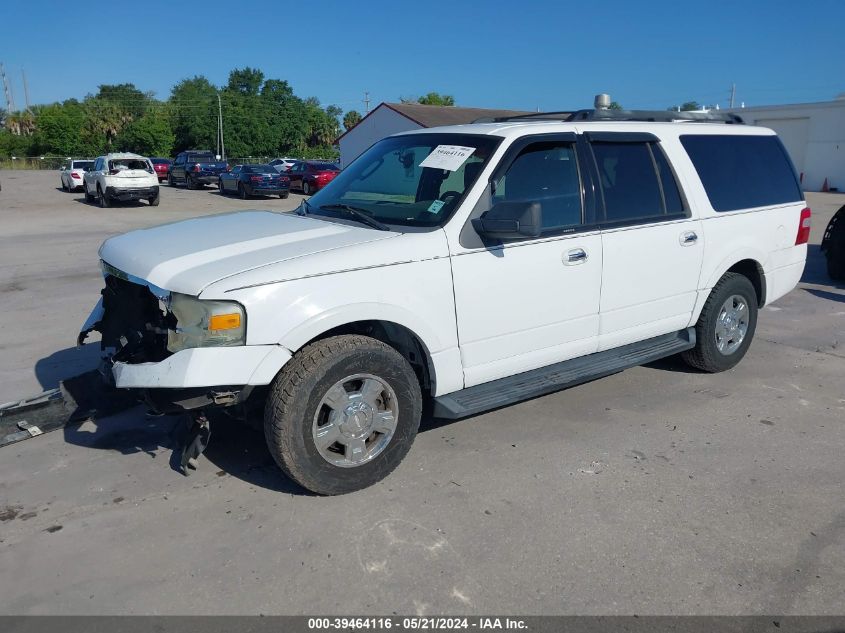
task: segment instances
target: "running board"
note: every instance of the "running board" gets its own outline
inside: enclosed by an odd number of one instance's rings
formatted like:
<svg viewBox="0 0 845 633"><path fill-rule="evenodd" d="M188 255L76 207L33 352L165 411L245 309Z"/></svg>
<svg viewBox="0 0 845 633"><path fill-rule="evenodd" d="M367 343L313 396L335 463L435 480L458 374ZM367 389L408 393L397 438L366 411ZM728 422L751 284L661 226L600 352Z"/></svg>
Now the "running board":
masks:
<svg viewBox="0 0 845 633"><path fill-rule="evenodd" d="M618 372L628 368L648 363L693 348L696 341L695 329L691 327L684 330L616 348L565 361L541 368L488 382L434 398L433 417L451 419L457 419L544 395Z"/></svg>

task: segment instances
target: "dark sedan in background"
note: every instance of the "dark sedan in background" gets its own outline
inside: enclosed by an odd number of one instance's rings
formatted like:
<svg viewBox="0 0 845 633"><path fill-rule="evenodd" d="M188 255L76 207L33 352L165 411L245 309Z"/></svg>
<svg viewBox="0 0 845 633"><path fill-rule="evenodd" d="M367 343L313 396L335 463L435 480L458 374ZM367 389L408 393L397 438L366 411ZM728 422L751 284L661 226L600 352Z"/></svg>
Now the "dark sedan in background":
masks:
<svg viewBox="0 0 845 633"><path fill-rule="evenodd" d="M221 194L236 193L243 199L255 195L277 195L281 198L287 198L290 190L290 178L285 174L280 174L273 166L265 164L237 165L228 172L223 173L219 176L218 185Z"/></svg>
<svg viewBox="0 0 845 633"><path fill-rule="evenodd" d="M290 189L300 189L305 195L311 195L323 187L335 177L340 171L337 165L327 161L305 160L294 163L285 174L290 177Z"/></svg>
<svg viewBox="0 0 845 633"><path fill-rule="evenodd" d="M154 157L149 159L153 165L154 169L160 183L161 182L167 180L170 167L173 161L167 158Z"/></svg>

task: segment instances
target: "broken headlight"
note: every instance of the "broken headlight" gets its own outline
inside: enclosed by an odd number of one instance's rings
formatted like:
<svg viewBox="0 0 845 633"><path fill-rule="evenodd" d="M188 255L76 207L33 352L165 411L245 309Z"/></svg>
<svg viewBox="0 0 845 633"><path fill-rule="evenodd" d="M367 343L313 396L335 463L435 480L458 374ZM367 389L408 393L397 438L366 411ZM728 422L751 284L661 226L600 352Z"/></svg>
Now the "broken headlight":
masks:
<svg viewBox="0 0 845 633"><path fill-rule="evenodd" d="M167 349L173 353L185 349L201 347L228 346L244 345L246 328L244 311L241 305L235 302L207 300L201 300L193 296L176 293L172 293L169 300L169 310L176 320L175 329L169 329Z"/></svg>

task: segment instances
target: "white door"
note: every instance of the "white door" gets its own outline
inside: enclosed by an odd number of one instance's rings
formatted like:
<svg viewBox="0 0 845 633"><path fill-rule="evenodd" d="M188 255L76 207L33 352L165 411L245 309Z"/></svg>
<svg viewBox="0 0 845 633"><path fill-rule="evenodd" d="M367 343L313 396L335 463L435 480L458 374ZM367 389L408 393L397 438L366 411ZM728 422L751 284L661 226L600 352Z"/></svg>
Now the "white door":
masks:
<svg viewBox="0 0 845 633"><path fill-rule="evenodd" d="M506 171L494 181L493 206L498 202L535 201L540 203L543 219L543 234L538 238L506 241L473 250L453 252L452 262L459 341L466 387L526 371L596 351L602 263L602 242L597 227L586 227L583 218L582 192L574 143L557 141L529 143L515 155Z"/></svg>
<svg viewBox="0 0 845 633"><path fill-rule="evenodd" d="M678 187L675 177L657 139L650 135L604 133L590 136L603 201L602 242L604 255L600 312L599 350L604 350L683 329L689 325L696 298L704 246L700 221L692 219Z"/></svg>

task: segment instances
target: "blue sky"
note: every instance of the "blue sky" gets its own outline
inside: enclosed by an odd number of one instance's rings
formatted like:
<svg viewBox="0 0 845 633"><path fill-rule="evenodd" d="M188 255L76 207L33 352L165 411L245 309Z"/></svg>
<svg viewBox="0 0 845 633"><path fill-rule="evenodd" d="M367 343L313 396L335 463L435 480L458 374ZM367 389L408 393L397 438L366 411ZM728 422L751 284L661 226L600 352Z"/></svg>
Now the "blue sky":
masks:
<svg viewBox="0 0 845 633"><path fill-rule="evenodd" d="M368 90L373 104L432 91L454 94L458 105L523 109L563 110L591 106L594 93L607 92L626 107L662 108L689 100L727 106L731 83L737 84L737 101L752 105L828 100L845 90L845 0L719 2L715 0L559 2L501 1L335 2L218 2L214 0L49 2L4 0L0 26L0 57L12 82L17 106L24 104L21 69L26 69L32 103L46 103L96 92L98 84L130 82L165 99L178 80L201 73L219 86L233 67L254 66L270 77L288 80L300 97L315 96L323 103L363 111L363 91Z"/></svg>

